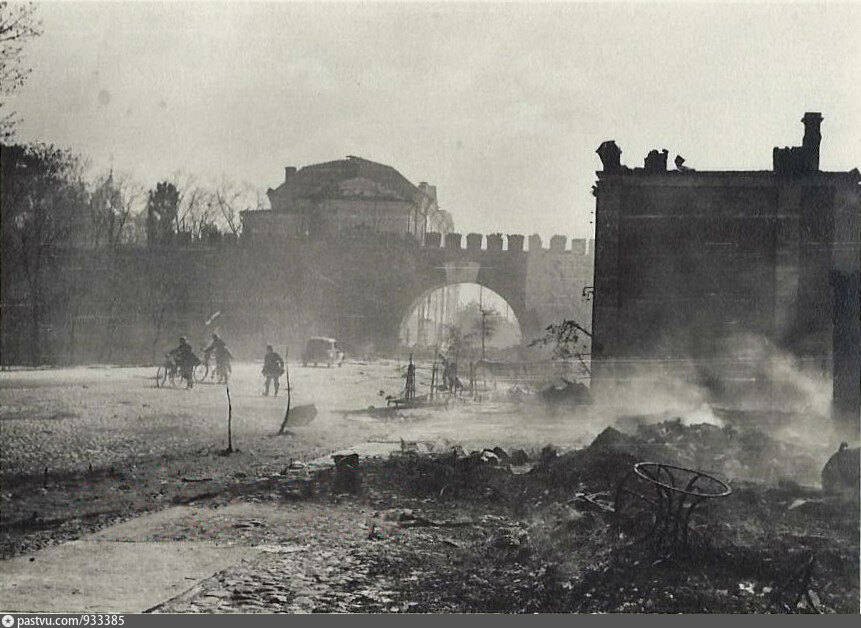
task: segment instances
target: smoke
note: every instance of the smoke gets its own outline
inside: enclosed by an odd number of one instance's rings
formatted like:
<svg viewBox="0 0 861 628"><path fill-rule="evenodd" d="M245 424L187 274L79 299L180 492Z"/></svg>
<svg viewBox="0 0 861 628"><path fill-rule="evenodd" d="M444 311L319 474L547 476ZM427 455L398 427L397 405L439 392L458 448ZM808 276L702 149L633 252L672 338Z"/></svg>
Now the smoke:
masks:
<svg viewBox="0 0 861 628"><path fill-rule="evenodd" d="M673 374L655 364L644 364L634 367L626 364L624 377L614 377L612 385L602 381L597 387L596 401L593 411L594 417L607 423L612 423L621 418L634 416L646 417L655 422L671 418L679 417L688 422L697 416L702 416L706 422L717 422L709 405L708 391L695 382ZM692 363L683 369L693 374L694 370ZM673 370L678 370L679 364L673 364Z"/></svg>
<svg viewBox="0 0 861 628"><path fill-rule="evenodd" d="M724 367L715 374L724 382L743 381L735 392L735 399L731 406L739 410L768 410L822 417L830 417L831 409L832 381L826 365L815 359L804 360L780 348L761 336L752 334L740 334L727 338L722 349L722 354L730 359L724 362Z"/></svg>
<svg viewBox="0 0 861 628"><path fill-rule="evenodd" d="M653 423L679 418L685 426L706 423L721 427L730 424L736 427L760 429L770 435L818 451L836 449L836 436L830 415L832 387L830 374L820 360L800 359L756 334L739 334L725 339L712 359L704 360L648 360L624 363L614 371L611 380L593 382L596 402L592 415L597 423L633 426L638 423Z"/></svg>

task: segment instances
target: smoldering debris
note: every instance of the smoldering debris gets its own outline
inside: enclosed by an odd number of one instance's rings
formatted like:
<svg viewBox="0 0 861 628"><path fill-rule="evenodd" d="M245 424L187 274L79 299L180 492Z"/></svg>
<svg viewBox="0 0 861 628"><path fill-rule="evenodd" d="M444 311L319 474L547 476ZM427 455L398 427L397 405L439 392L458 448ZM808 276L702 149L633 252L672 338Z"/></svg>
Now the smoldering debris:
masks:
<svg viewBox="0 0 861 628"><path fill-rule="evenodd" d="M562 385L552 385L542 390L540 394L541 402L552 412L566 408L571 409L592 404L592 398L588 387L582 383L572 381L562 378Z"/></svg>
<svg viewBox="0 0 861 628"><path fill-rule="evenodd" d="M679 421L667 421L628 433L608 427L585 448L561 453L551 446L527 453L489 445L468 453L455 445L430 449L407 447L383 459L365 459L360 465L363 486L357 498L367 500L382 523L369 536L379 556L373 568L399 584L393 588L392 598L418 611L513 612L843 612L857 605L857 508L844 496L834 496L787 481L764 482L763 468L771 464L764 455L761 467L754 460L756 452L794 454L765 434L709 425L685 425ZM618 483L639 460L655 458L714 462L724 448L738 458L747 477L732 480L732 493L699 509L690 524L696 543L674 543L673 552L658 552L622 523L612 498ZM522 461L528 455L529 472L517 473L513 461Z"/></svg>
<svg viewBox="0 0 861 628"><path fill-rule="evenodd" d="M719 427L708 423L685 425L679 418L657 424L640 424L626 442L615 445L643 460L655 460L715 472L732 480L755 480L760 482L771 483L787 479L804 483L813 483L818 479L821 462L803 448L774 438L757 429L747 429L730 426Z"/></svg>

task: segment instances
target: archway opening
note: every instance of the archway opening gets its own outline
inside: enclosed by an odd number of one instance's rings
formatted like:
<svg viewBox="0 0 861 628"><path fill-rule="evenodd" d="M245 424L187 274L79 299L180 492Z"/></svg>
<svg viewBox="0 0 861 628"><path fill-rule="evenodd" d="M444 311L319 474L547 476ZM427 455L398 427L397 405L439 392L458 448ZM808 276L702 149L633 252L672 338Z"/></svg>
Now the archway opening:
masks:
<svg viewBox="0 0 861 628"><path fill-rule="evenodd" d="M522 344L523 339L521 326L509 303L497 293L476 283L456 283L426 291L411 304L400 325L399 337L401 345L417 350L435 350L443 352L456 352L482 359L492 359L503 356Z"/></svg>

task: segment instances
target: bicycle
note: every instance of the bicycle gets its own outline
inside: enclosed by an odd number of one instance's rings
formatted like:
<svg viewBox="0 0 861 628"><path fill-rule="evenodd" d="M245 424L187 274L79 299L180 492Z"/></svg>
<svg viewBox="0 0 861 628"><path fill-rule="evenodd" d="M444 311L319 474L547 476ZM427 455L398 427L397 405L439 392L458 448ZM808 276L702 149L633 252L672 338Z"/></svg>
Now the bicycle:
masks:
<svg viewBox="0 0 861 628"><path fill-rule="evenodd" d="M210 357L208 354L204 354L204 359L202 363L196 366L193 373L195 382L201 383L206 381L208 376L211 381L215 379L216 370L214 367L210 368Z"/></svg>
<svg viewBox="0 0 861 628"><path fill-rule="evenodd" d="M171 386L176 387L181 386L184 380L179 364L168 354L166 354L164 363L158 367L157 373L155 379L156 387L160 388L165 386L169 382Z"/></svg>
<svg viewBox="0 0 861 628"><path fill-rule="evenodd" d="M231 370L229 362L219 364L216 359L214 365L210 365L210 356L205 354L203 362L195 367L193 374L195 382L199 383L204 382L208 379L214 383L222 383L227 384Z"/></svg>

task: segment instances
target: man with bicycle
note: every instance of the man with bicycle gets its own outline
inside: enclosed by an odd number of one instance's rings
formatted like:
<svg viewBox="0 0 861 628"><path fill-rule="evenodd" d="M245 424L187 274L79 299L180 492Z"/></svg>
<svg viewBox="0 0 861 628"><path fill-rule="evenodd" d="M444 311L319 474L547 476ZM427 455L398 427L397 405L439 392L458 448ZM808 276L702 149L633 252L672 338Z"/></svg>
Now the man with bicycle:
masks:
<svg viewBox="0 0 861 628"><path fill-rule="evenodd" d="M207 362L209 361L210 355L214 353L216 362L216 368L217 382L227 384L231 368L231 364L232 356L225 343L217 333L213 333L210 344L203 350Z"/></svg>
<svg viewBox="0 0 861 628"><path fill-rule="evenodd" d="M194 380L193 375L194 367L198 365L200 361L194 353L192 348L185 337L180 337L179 342L179 346L170 351L168 355L173 360L180 372L181 378L186 380L187 384L187 389L192 389Z"/></svg>

